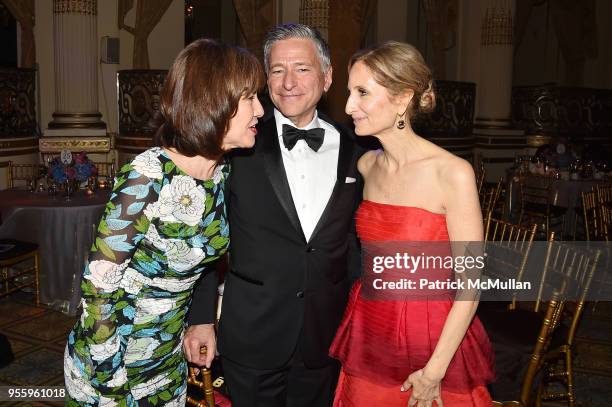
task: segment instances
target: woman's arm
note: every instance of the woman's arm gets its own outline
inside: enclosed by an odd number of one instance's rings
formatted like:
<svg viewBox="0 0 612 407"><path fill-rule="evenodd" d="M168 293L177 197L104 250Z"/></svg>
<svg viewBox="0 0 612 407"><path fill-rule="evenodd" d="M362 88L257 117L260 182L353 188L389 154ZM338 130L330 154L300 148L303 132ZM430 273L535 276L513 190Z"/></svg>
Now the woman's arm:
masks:
<svg viewBox="0 0 612 407"><path fill-rule="evenodd" d="M81 318L81 332L74 345L77 354L90 355L92 363L88 372L91 376L91 384L104 397L119 400L125 397L128 391L126 371L123 360L128 339L132 329L135 312L135 301L139 286L138 278L140 274L127 266L135 254L137 245L148 229L149 221L142 211L147 203L156 200L157 194L150 178L137 172L128 164L117 177L115 186L104 215L99 224L97 234L86 266L82 285L83 293L83 312Z"/></svg>
<svg viewBox="0 0 612 407"><path fill-rule="evenodd" d="M446 213L446 219L448 231L451 242L462 242L454 245L453 256L463 255L472 256L479 254L477 249L473 254L460 249L461 253L455 251L459 246L464 249L467 243L474 242L481 242L483 238L483 224L473 169L467 161L456 159L440 171L440 182ZM413 373L404 384L403 388L407 390L411 384L414 388L413 397L417 399L433 400L439 396L439 386L454 355L460 345L477 309L478 303L477 299L455 301L446 319L440 338L426 366L420 371Z"/></svg>

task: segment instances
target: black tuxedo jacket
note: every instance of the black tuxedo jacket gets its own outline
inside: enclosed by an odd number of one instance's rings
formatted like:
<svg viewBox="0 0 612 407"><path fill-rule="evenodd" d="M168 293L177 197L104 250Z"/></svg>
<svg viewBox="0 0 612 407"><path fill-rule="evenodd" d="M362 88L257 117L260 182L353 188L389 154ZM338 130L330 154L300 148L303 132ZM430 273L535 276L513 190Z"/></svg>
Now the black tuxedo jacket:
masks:
<svg viewBox="0 0 612 407"><path fill-rule="evenodd" d="M219 349L223 356L246 366L262 369L274 369L282 366L291 358L299 340L305 364L309 367L320 367L329 363L328 350L345 309L350 281L359 274L360 264L358 246L354 231L354 213L362 194L362 180L356 168L356 163L363 150L355 144L352 134L348 130L335 126L340 133L340 145L335 187L309 241L305 239L292 198L283 163L274 115L270 115L259 123L255 148L234 153L231 160L232 168L226 191L228 205L231 243L229 272L226 276L219 332ZM190 324L204 321L198 318L198 294L196 294L190 317ZM320 118L333 124L331 120L319 113ZM347 176L357 181L347 183Z"/></svg>

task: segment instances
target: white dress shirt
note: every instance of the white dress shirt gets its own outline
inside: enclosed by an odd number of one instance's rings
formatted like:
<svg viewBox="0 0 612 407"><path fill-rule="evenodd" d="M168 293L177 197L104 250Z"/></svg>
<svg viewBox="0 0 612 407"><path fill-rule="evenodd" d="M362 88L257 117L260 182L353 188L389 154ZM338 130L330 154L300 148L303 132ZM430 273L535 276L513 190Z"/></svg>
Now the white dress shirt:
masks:
<svg viewBox="0 0 612 407"><path fill-rule="evenodd" d="M340 141L340 134L332 125L318 118L316 110L312 121L301 129L306 130L314 128L323 128L325 132L324 142L318 152L313 151L304 140L298 140L291 152L285 147L282 138L282 125L286 124L296 127L290 120L282 115L276 108L274 111L282 158L293 200L306 240L309 241L312 234L331 196L337 177L337 169Z"/></svg>

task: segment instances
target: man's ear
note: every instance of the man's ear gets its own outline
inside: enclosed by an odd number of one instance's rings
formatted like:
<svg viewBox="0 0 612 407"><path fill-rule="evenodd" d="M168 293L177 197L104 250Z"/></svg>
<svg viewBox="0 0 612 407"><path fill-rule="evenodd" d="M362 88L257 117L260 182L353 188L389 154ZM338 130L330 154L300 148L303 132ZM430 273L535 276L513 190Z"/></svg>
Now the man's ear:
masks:
<svg viewBox="0 0 612 407"><path fill-rule="evenodd" d="M331 86L332 82L332 73L333 69L331 65L328 68L327 72L324 75L324 82L325 80L324 87L324 92L327 92Z"/></svg>

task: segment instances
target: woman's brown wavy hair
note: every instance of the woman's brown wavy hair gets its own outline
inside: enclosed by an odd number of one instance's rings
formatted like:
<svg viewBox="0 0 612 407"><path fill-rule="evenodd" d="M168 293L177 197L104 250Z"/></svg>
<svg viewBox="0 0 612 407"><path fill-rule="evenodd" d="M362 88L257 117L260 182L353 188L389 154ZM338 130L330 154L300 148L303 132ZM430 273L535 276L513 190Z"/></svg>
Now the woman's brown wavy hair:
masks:
<svg viewBox="0 0 612 407"><path fill-rule="evenodd" d="M190 157L197 155L216 160L224 153L222 146L224 137L228 129L231 118L235 116L241 97L257 92L264 84L263 69L255 56L243 48L225 44L209 39L201 39L193 42L180 52L167 74L160 97L161 124L155 136L156 144L167 148L173 148L181 154Z"/></svg>

